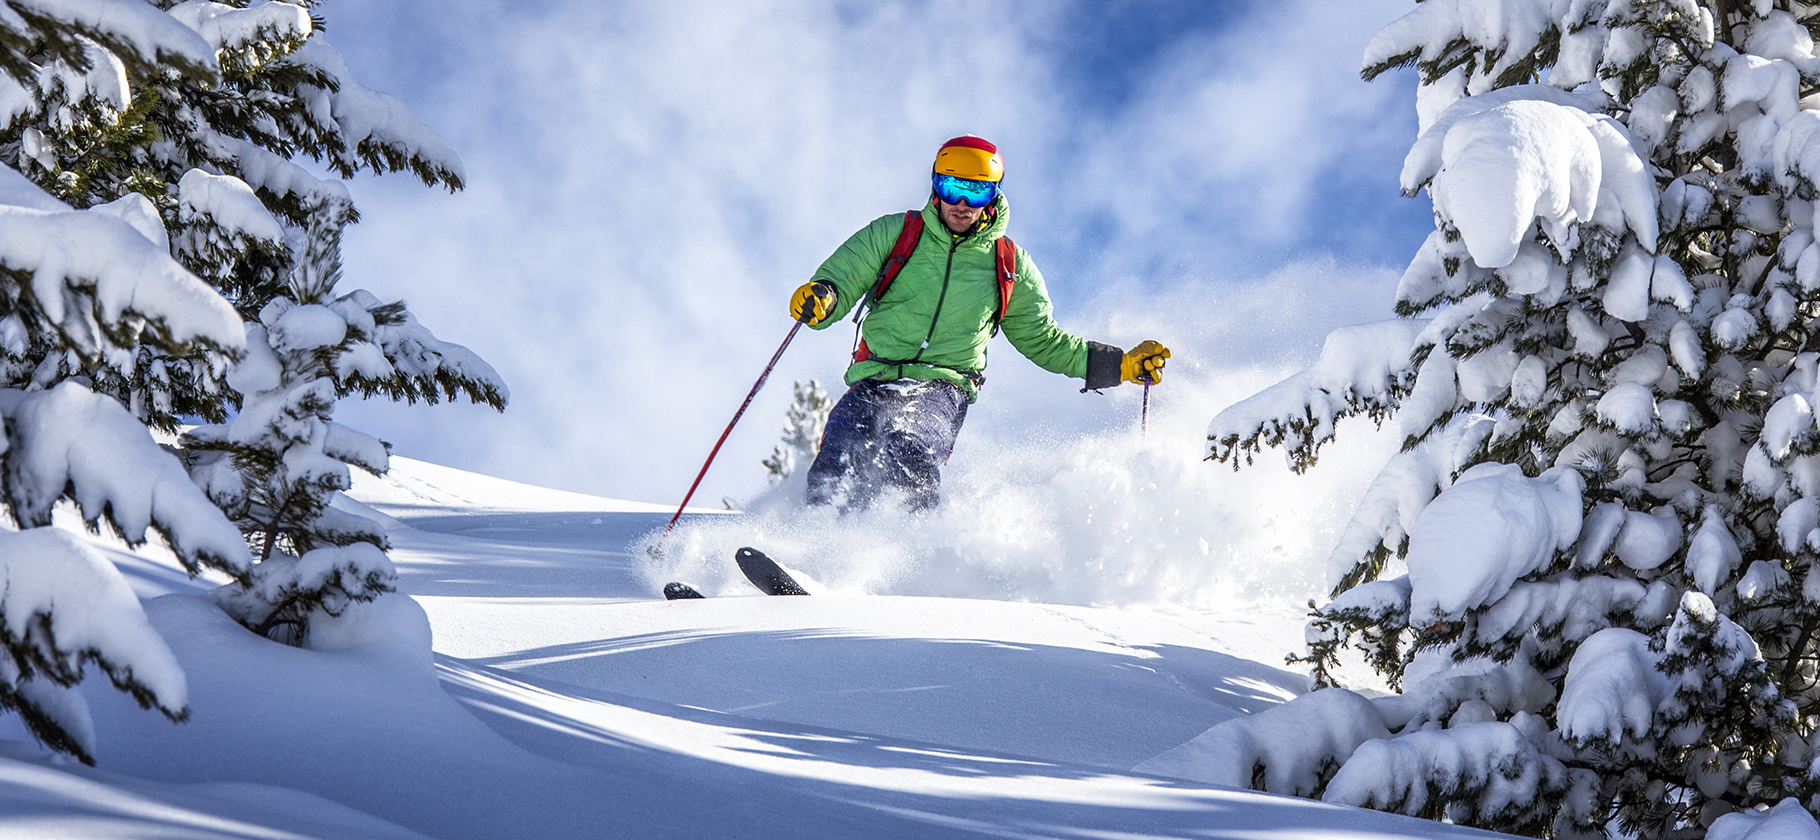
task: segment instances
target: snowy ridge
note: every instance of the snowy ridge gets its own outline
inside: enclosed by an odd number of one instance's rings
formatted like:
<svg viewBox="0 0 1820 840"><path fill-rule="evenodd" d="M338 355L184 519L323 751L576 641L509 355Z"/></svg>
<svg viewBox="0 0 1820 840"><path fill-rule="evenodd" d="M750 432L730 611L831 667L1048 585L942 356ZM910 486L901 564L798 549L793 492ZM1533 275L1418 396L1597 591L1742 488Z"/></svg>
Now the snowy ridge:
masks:
<svg viewBox="0 0 1820 840"><path fill-rule="evenodd" d="M617 500L546 488L476 474L402 456L391 456L392 468L384 477L355 473L351 496L382 509L407 509L411 507L439 507L456 512L545 511L670 513L675 509L659 504ZM716 513L708 509L691 509L690 513Z"/></svg>

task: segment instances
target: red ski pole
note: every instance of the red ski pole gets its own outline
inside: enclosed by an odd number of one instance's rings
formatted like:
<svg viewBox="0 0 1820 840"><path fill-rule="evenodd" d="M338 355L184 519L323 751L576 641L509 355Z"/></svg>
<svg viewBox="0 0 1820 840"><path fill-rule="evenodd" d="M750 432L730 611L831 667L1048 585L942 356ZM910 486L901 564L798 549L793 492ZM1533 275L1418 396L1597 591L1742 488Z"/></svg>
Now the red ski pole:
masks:
<svg viewBox="0 0 1820 840"><path fill-rule="evenodd" d="M793 325L752 388L717 441L677 510L669 521L654 548L661 546L662 541L676 524L722 446L757 394L804 322L798 319ZM817 284L817 292L832 291L824 284Z"/></svg>

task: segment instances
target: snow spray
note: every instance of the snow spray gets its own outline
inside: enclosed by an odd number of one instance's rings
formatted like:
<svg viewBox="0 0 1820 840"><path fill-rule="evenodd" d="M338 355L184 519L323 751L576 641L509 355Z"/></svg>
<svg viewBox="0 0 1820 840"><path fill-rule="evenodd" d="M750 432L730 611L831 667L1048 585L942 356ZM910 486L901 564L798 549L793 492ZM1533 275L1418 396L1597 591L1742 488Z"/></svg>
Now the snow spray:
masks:
<svg viewBox="0 0 1820 840"><path fill-rule="evenodd" d="M1253 604L1296 608L1327 595L1327 558L1367 486L1402 442L1393 428L1365 427L1332 444L1309 474L1295 474L1282 459L1264 459L1241 473L1201 460L1208 405L1247 386L1223 382L1212 396L1189 391L1158 405L1158 434L1153 441L1132 441L1130 426L1107 425L1094 432L1033 433L1026 425L1007 422L996 435L983 423L943 471L940 506L912 513L886 490L867 511L806 505L807 470L799 467L788 478L743 501L740 513L680 522L657 556L640 555L633 566L654 592L669 580L686 580L707 596L758 596L732 561L737 548L754 545L788 568L805 588L840 595L951 597L1060 604L1183 609L1237 615Z"/></svg>

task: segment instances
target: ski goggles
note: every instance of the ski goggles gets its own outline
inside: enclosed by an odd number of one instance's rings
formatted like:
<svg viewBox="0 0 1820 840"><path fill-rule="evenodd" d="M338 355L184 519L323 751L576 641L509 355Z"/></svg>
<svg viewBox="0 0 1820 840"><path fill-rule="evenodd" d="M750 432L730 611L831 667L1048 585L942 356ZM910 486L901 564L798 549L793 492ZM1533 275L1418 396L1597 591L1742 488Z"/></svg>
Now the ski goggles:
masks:
<svg viewBox="0 0 1820 840"><path fill-rule="evenodd" d="M999 192L999 184L991 181L966 179L940 173L933 175L933 186L935 194L943 201L952 205L965 203L975 208L987 206L996 198Z"/></svg>

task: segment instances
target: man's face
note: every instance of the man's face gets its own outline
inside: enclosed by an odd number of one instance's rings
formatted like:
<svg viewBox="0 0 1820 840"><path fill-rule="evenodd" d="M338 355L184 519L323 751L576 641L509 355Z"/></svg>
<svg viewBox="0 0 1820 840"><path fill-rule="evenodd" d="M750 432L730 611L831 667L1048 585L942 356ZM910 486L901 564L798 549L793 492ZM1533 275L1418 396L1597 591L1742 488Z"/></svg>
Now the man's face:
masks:
<svg viewBox="0 0 1820 840"><path fill-rule="evenodd" d="M984 211L983 207L973 207L965 203L951 204L937 197L936 202L939 215L945 227L957 234L964 233L977 224Z"/></svg>

